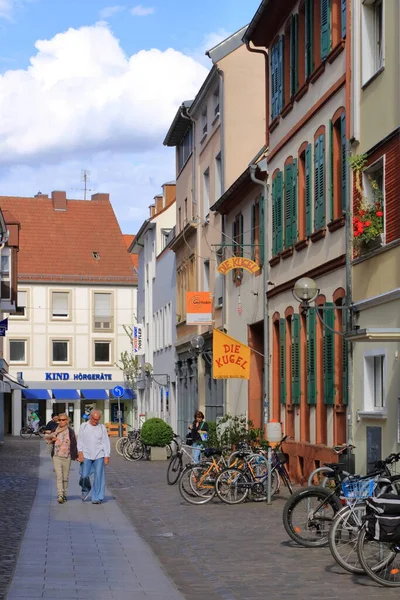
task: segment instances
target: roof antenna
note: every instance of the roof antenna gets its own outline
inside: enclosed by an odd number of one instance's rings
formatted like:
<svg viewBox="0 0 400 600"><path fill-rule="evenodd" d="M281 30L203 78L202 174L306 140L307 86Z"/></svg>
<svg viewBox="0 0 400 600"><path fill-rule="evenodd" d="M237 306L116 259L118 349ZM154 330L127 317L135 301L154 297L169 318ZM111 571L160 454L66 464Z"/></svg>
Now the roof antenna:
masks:
<svg viewBox="0 0 400 600"><path fill-rule="evenodd" d="M84 187L82 188L73 188L71 189L82 191L84 192L84 200L87 200L87 192L95 191L93 189L89 188L88 187L88 186L90 182L90 171L84 168L81 172L81 180L83 183Z"/></svg>

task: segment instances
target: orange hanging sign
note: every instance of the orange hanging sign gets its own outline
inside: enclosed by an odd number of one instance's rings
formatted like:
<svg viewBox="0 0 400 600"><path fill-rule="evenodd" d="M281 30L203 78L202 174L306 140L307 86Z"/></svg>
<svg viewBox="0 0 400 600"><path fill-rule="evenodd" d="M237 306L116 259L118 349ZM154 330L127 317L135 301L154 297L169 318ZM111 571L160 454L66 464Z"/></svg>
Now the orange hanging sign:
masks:
<svg viewBox="0 0 400 600"><path fill-rule="evenodd" d="M237 378L250 379L250 355L251 349L246 345L214 328L213 333L213 379L220 379Z"/></svg>
<svg viewBox="0 0 400 600"><path fill-rule="evenodd" d="M242 257L232 257L227 259L220 264L217 269L220 273L224 275L234 269L239 268L244 269L251 273L255 273L260 270L260 266L254 261L250 259Z"/></svg>
<svg viewBox="0 0 400 600"><path fill-rule="evenodd" d="M187 325L203 325L212 324L212 298L210 292L186 292L186 321Z"/></svg>

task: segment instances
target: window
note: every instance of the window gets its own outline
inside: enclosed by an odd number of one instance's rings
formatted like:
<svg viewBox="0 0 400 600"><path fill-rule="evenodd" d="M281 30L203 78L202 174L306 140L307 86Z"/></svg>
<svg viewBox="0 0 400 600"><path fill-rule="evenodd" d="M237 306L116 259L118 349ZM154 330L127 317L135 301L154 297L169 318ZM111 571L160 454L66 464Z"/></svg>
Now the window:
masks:
<svg viewBox="0 0 400 600"><path fill-rule="evenodd" d="M311 160L311 144L305 144L305 148L300 151L298 166L299 164L298 173L298 236L299 240L303 240L311 234L312 225L311 224L311 189L310 182Z"/></svg>
<svg viewBox="0 0 400 600"><path fill-rule="evenodd" d="M297 228L297 160L292 158L290 163L285 165L285 248L287 249L297 242L297 237L298 233Z"/></svg>
<svg viewBox="0 0 400 600"><path fill-rule="evenodd" d="M219 117L220 109L220 105L219 86L214 92L213 97L213 101L214 115L215 119L218 115Z"/></svg>
<svg viewBox="0 0 400 600"><path fill-rule="evenodd" d="M291 16L290 25L290 93L291 97L297 92L299 75L298 68L299 44L299 14L295 14Z"/></svg>
<svg viewBox="0 0 400 600"><path fill-rule="evenodd" d="M365 191L365 196L369 204L375 204L379 202L382 203L384 195L384 160L383 157L366 169L363 174L363 187Z"/></svg>
<svg viewBox="0 0 400 600"><path fill-rule="evenodd" d="M112 311L111 307L112 297L111 293L106 293L94 292L94 330L112 330Z"/></svg>
<svg viewBox="0 0 400 600"><path fill-rule="evenodd" d="M188 220L188 205L187 198L185 198L184 203L184 223L186 224Z"/></svg>
<svg viewBox="0 0 400 600"><path fill-rule="evenodd" d="M0 275L1 279L1 287L0 294L2 300L11 300L11 248L4 248L1 252L1 271Z"/></svg>
<svg viewBox="0 0 400 600"><path fill-rule="evenodd" d="M9 342L9 357L10 363L27 363L27 340L23 340L11 339Z"/></svg>
<svg viewBox="0 0 400 600"><path fill-rule="evenodd" d="M223 191L222 188L222 166L221 153L220 153L216 156L215 161L215 199L218 200L221 196Z"/></svg>
<svg viewBox="0 0 400 600"><path fill-rule="evenodd" d="M384 25L383 0L364 0L362 7L362 34L362 83L365 84L384 66Z"/></svg>
<svg viewBox="0 0 400 600"><path fill-rule="evenodd" d="M331 0L321 0L320 9L320 44L321 42L320 55L322 60L325 60L331 49Z"/></svg>
<svg viewBox="0 0 400 600"><path fill-rule="evenodd" d="M271 117L273 119L279 115L283 107L284 99L284 76L283 53L283 49L284 41L283 36L280 36L277 42L273 46L271 52Z"/></svg>
<svg viewBox="0 0 400 600"><path fill-rule="evenodd" d="M203 291L207 292L210 291L210 264L209 260L205 260L203 264L204 266L204 274L203 287Z"/></svg>
<svg viewBox="0 0 400 600"><path fill-rule="evenodd" d="M272 186L272 216L273 244L272 253L274 257L281 252L283 248L283 220L282 215L283 209L282 210L283 197L283 181L282 174L279 170L273 179Z"/></svg>
<svg viewBox="0 0 400 600"><path fill-rule="evenodd" d="M224 275L223 275L216 270L215 275L215 282L214 301L215 307L222 307L223 305L223 299L224 279Z"/></svg>
<svg viewBox="0 0 400 600"><path fill-rule="evenodd" d="M210 207L210 173L208 168L207 168L203 175L203 214L206 219L208 215Z"/></svg>
<svg viewBox="0 0 400 600"><path fill-rule="evenodd" d="M261 265L264 263L264 225L265 227L264 218L264 198L260 197L252 206L251 211L251 234L252 254L252 260Z"/></svg>
<svg viewBox="0 0 400 600"><path fill-rule="evenodd" d="M69 340L52 340L52 363L69 363Z"/></svg>
<svg viewBox="0 0 400 600"><path fill-rule="evenodd" d="M364 354L364 412L382 412L386 406L386 388L385 384L386 378L386 353L379 350Z"/></svg>
<svg viewBox="0 0 400 600"><path fill-rule="evenodd" d="M178 228L180 232L182 229L182 211L180 206L178 209Z"/></svg>
<svg viewBox="0 0 400 600"><path fill-rule="evenodd" d="M316 136L314 146L314 228L316 232L325 225L325 133L322 133Z"/></svg>
<svg viewBox="0 0 400 600"><path fill-rule="evenodd" d="M313 0L306 0L305 3L305 77L308 78L312 73L314 69L314 4Z"/></svg>
<svg viewBox="0 0 400 600"><path fill-rule="evenodd" d="M15 316L22 317L26 317L27 315L27 298L28 292L26 291L21 291L19 290L17 294L17 305L16 309Z"/></svg>
<svg viewBox="0 0 400 600"><path fill-rule="evenodd" d="M107 364L111 363L111 341L94 341L94 361L97 365L97 363Z"/></svg>
<svg viewBox="0 0 400 600"><path fill-rule="evenodd" d="M339 218L346 209L347 168L346 159L346 124L344 110L335 120L330 122L329 164L331 177L330 193L331 213L331 220Z"/></svg>
<svg viewBox="0 0 400 600"><path fill-rule="evenodd" d="M201 120L202 134L203 138L207 133L208 129L208 123L207 108L206 106L201 115Z"/></svg>
<svg viewBox="0 0 400 600"><path fill-rule="evenodd" d="M69 319L69 292L51 292L52 310L52 319Z"/></svg>
<svg viewBox="0 0 400 600"><path fill-rule="evenodd" d="M236 216L235 220L232 225L232 237L234 244L232 249L234 256L243 256L244 232L244 225L243 216L241 213ZM240 284L242 276L243 269L233 269L232 273L233 281L236 283Z"/></svg>
<svg viewBox="0 0 400 600"><path fill-rule="evenodd" d="M184 166L191 155L193 150L193 129L191 125L183 139L181 143L178 147L178 172L180 172Z"/></svg>
<svg viewBox="0 0 400 600"><path fill-rule="evenodd" d="M161 229L161 252L167 247L168 243L169 235L171 231L171 229Z"/></svg>

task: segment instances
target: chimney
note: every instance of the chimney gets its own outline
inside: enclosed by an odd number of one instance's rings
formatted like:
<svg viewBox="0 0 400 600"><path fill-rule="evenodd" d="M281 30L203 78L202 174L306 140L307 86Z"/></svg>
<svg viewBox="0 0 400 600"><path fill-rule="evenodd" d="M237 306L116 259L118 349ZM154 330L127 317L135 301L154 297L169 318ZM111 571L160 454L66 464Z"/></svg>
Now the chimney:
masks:
<svg viewBox="0 0 400 600"><path fill-rule="evenodd" d="M150 214L150 218L154 216L155 216L156 212L156 208L154 204L153 204L149 206Z"/></svg>
<svg viewBox="0 0 400 600"><path fill-rule="evenodd" d="M97 193L91 195L91 199L92 201L103 202L109 202L110 195L107 193Z"/></svg>
<svg viewBox="0 0 400 600"><path fill-rule="evenodd" d="M66 192L62 191L53 191L51 195L53 203L54 210L57 211L66 211L67 209L67 203Z"/></svg>
<svg viewBox="0 0 400 600"><path fill-rule="evenodd" d="M155 197L156 209L156 214L157 214L163 210L163 196L157 196Z"/></svg>
<svg viewBox="0 0 400 600"><path fill-rule="evenodd" d="M176 185L174 184L166 184L165 187L165 196L166 200L165 201L165 205L166 207L173 203L176 199Z"/></svg>

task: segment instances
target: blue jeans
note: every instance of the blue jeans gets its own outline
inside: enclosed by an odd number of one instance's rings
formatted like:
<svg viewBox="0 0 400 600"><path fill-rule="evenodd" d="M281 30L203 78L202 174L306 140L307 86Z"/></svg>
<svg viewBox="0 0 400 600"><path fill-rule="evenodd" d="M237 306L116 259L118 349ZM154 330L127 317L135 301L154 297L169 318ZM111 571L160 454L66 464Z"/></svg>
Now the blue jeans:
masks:
<svg viewBox="0 0 400 600"><path fill-rule="evenodd" d="M201 450L203 447L203 445L201 443L199 444L195 442L192 444L192 448L194 449L192 453L194 463L195 462L196 463L200 462L201 454Z"/></svg>
<svg viewBox="0 0 400 600"><path fill-rule="evenodd" d="M92 501L103 501L105 494L105 471L104 458L99 458L95 460L87 459L85 458L83 463L80 466L80 473L82 493L86 493L90 491L91 487L89 476L94 472L94 479L92 491Z"/></svg>

